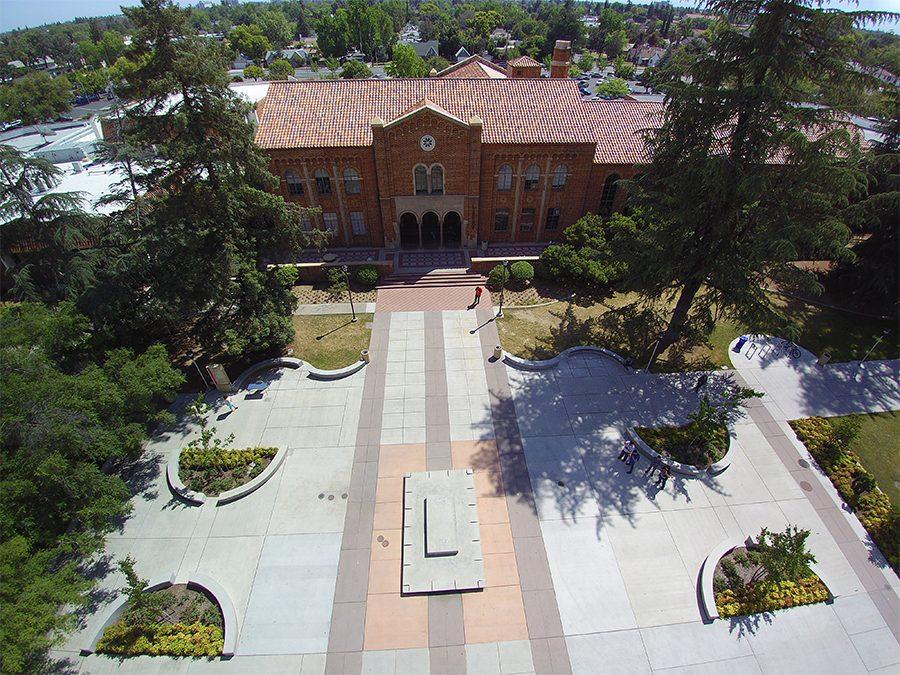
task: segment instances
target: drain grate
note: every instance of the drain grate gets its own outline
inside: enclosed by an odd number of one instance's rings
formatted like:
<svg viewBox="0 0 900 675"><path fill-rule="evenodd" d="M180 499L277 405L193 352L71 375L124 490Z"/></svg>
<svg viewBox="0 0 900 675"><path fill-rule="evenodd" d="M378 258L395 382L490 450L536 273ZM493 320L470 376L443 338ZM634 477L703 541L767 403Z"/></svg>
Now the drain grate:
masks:
<svg viewBox="0 0 900 675"><path fill-rule="evenodd" d="M801 481L799 484L802 489L807 492L811 492L812 490L812 486L809 482L805 481Z"/></svg>

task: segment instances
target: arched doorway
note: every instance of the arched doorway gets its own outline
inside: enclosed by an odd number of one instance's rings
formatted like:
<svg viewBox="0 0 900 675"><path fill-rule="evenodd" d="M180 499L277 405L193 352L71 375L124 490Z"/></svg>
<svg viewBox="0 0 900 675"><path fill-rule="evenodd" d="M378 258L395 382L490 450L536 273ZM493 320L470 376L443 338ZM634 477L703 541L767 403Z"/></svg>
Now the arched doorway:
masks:
<svg viewBox="0 0 900 675"><path fill-rule="evenodd" d="M426 212L422 218L422 248L437 248L440 244L440 222L436 213L432 212Z"/></svg>
<svg viewBox="0 0 900 675"><path fill-rule="evenodd" d="M443 242L443 247L459 247L461 244L461 217L457 212L452 211L447 213L444 217L442 228Z"/></svg>
<svg viewBox="0 0 900 675"><path fill-rule="evenodd" d="M408 212L402 214L400 220L400 245L404 248L417 248L420 246L419 233L419 227L417 219L414 214Z"/></svg>

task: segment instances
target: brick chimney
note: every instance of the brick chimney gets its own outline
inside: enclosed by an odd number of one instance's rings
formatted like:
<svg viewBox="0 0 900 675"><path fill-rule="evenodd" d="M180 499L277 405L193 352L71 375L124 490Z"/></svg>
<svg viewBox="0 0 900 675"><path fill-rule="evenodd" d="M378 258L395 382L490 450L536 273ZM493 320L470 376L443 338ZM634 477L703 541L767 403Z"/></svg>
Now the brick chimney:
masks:
<svg viewBox="0 0 900 675"><path fill-rule="evenodd" d="M566 40L557 40L554 47L550 72L550 78L564 78L568 77L571 58L571 42Z"/></svg>

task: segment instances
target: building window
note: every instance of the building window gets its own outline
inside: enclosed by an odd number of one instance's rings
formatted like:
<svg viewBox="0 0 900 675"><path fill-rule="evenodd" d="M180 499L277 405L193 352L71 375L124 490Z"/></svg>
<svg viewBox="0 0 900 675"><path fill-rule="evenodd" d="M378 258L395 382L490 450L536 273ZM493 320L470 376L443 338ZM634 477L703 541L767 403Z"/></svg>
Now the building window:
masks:
<svg viewBox="0 0 900 675"><path fill-rule="evenodd" d="M324 213L323 217L325 228L331 232L336 235L338 228L338 219L336 213L331 212L329 213Z"/></svg>
<svg viewBox="0 0 900 675"><path fill-rule="evenodd" d="M305 232L310 232L312 229L312 222L309 216L305 213L300 216L300 223L301 229Z"/></svg>
<svg viewBox="0 0 900 675"><path fill-rule="evenodd" d="M509 211L506 209L498 209L495 213L495 224L494 228L495 232L500 232L507 231L509 220Z"/></svg>
<svg viewBox="0 0 900 675"><path fill-rule="evenodd" d="M414 169L414 173L415 195L428 195L428 176L426 167L422 165L417 165Z"/></svg>
<svg viewBox="0 0 900 675"><path fill-rule="evenodd" d="M356 195L360 194L360 178L358 173L355 169L349 168L343 171L345 193L348 195Z"/></svg>
<svg viewBox="0 0 900 675"><path fill-rule="evenodd" d="M296 196L303 195L303 187L302 182L298 174L292 170L287 170L284 175L287 185L289 194Z"/></svg>
<svg viewBox="0 0 900 675"><path fill-rule="evenodd" d="M362 235L366 234L363 212L350 212L351 219L352 231L354 235Z"/></svg>
<svg viewBox="0 0 900 675"><path fill-rule="evenodd" d="M444 174L443 167L439 165L432 165L430 171L431 175L430 178L431 188L430 193L433 195L440 195L444 194Z"/></svg>
<svg viewBox="0 0 900 675"><path fill-rule="evenodd" d="M540 174L539 168L535 165L532 165L527 168L525 175L525 181L524 185L526 191L531 191L536 189L538 185Z"/></svg>
<svg viewBox="0 0 900 675"><path fill-rule="evenodd" d="M502 192L510 191L512 187L513 170L510 165L505 164L500 167L498 177L498 190Z"/></svg>
<svg viewBox="0 0 900 675"><path fill-rule="evenodd" d="M323 168L315 171L315 178L318 195L327 195L331 194L331 182L328 174Z"/></svg>
<svg viewBox="0 0 900 675"><path fill-rule="evenodd" d="M522 210L520 222L520 230L523 232L531 231L533 229L535 214L535 208L526 208Z"/></svg>
<svg viewBox="0 0 900 675"><path fill-rule="evenodd" d="M548 231L553 231L557 230L560 217L560 208L556 207L548 208L546 219L545 229Z"/></svg>
<svg viewBox="0 0 900 675"><path fill-rule="evenodd" d="M568 166L563 164L556 167L552 180L552 189L557 190L562 190L566 183L568 171Z"/></svg>
<svg viewBox="0 0 900 675"><path fill-rule="evenodd" d="M619 179L619 175L614 173L609 176L604 183L603 191L600 199L599 212L600 216L607 216L611 213L616 195L617 189L616 183Z"/></svg>

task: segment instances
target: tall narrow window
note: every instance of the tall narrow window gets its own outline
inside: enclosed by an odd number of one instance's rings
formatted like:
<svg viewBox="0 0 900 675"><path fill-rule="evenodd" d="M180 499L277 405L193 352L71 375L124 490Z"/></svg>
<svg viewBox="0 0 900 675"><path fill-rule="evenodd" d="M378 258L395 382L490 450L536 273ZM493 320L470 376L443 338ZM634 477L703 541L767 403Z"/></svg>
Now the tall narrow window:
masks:
<svg viewBox="0 0 900 675"><path fill-rule="evenodd" d="M422 165L417 165L414 169L414 173L415 195L428 195L428 176L426 167Z"/></svg>
<svg viewBox="0 0 900 675"><path fill-rule="evenodd" d="M519 229L523 232L531 231L533 228L535 216L535 208L526 208L522 210L520 220Z"/></svg>
<svg viewBox="0 0 900 675"><path fill-rule="evenodd" d="M509 211L506 209L498 209L495 213L495 224L494 228L495 232L500 232L507 231L509 220Z"/></svg>
<svg viewBox="0 0 900 675"><path fill-rule="evenodd" d="M498 190L502 192L510 191L512 187L513 170L511 166L507 164L505 164L500 167L498 175Z"/></svg>
<svg viewBox="0 0 900 675"><path fill-rule="evenodd" d="M338 219L336 213L331 212L323 214L323 219L326 229L336 235L338 228Z"/></svg>
<svg viewBox="0 0 900 675"><path fill-rule="evenodd" d="M430 192L433 195L440 195L444 194L444 174L443 167L439 165L432 165L430 172L431 189Z"/></svg>
<svg viewBox="0 0 900 675"><path fill-rule="evenodd" d="M552 180L552 189L557 190L562 190L566 183L568 172L568 167L564 164L556 167Z"/></svg>
<svg viewBox="0 0 900 675"><path fill-rule="evenodd" d="M300 221L301 229L305 232L310 232L312 229L312 222L310 218L307 214L302 214L300 217Z"/></svg>
<svg viewBox="0 0 900 675"><path fill-rule="evenodd" d="M605 181L599 207L599 214L603 216L608 216L612 211L617 190L617 182L619 179L619 175L614 173L609 176Z"/></svg>
<svg viewBox="0 0 900 675"><path fill-rule="evenodd" d="M526 191L531 191L537 189L538 183L539 183L540 171L536 165L531 165L526 169L524 186Z"/></svg>
<svg viewBox="0 0 900 675"><path fill-rule="evenodd" d="M289 194L296 196L303 195L303 185L299 175L298 175L296 171L288 170L284 174L288 189Z"/></svg>
<svg viewBox="0 0 900 675"><path fill-rule="evenodd" d="M556 207L548 209L546 217L545 230L548 231L553 231L557 230L560 217L560 208Z"/></svg>
<svg viewBox="0 0 900 675"><path fill-rule="evenodd" d="M351 219L352 231L354 235L364 235L366 231L363 213L361 212L350 212Z"/></svg>
<svg viewBox="0 0 900 675"><path fill-rule="evenodd" d="M331 194L331 181L328 173L323 169L319 169L315 171L315 178L318 194L323 195L327 195Z"/></svg>
<svg viewBox="0 0 900 675"><path fill-rule="evenodd" d="M343 171L345 193L348 195L356 195L360 194L360 178L358 172L352 168L348 168Z"/></svg>

